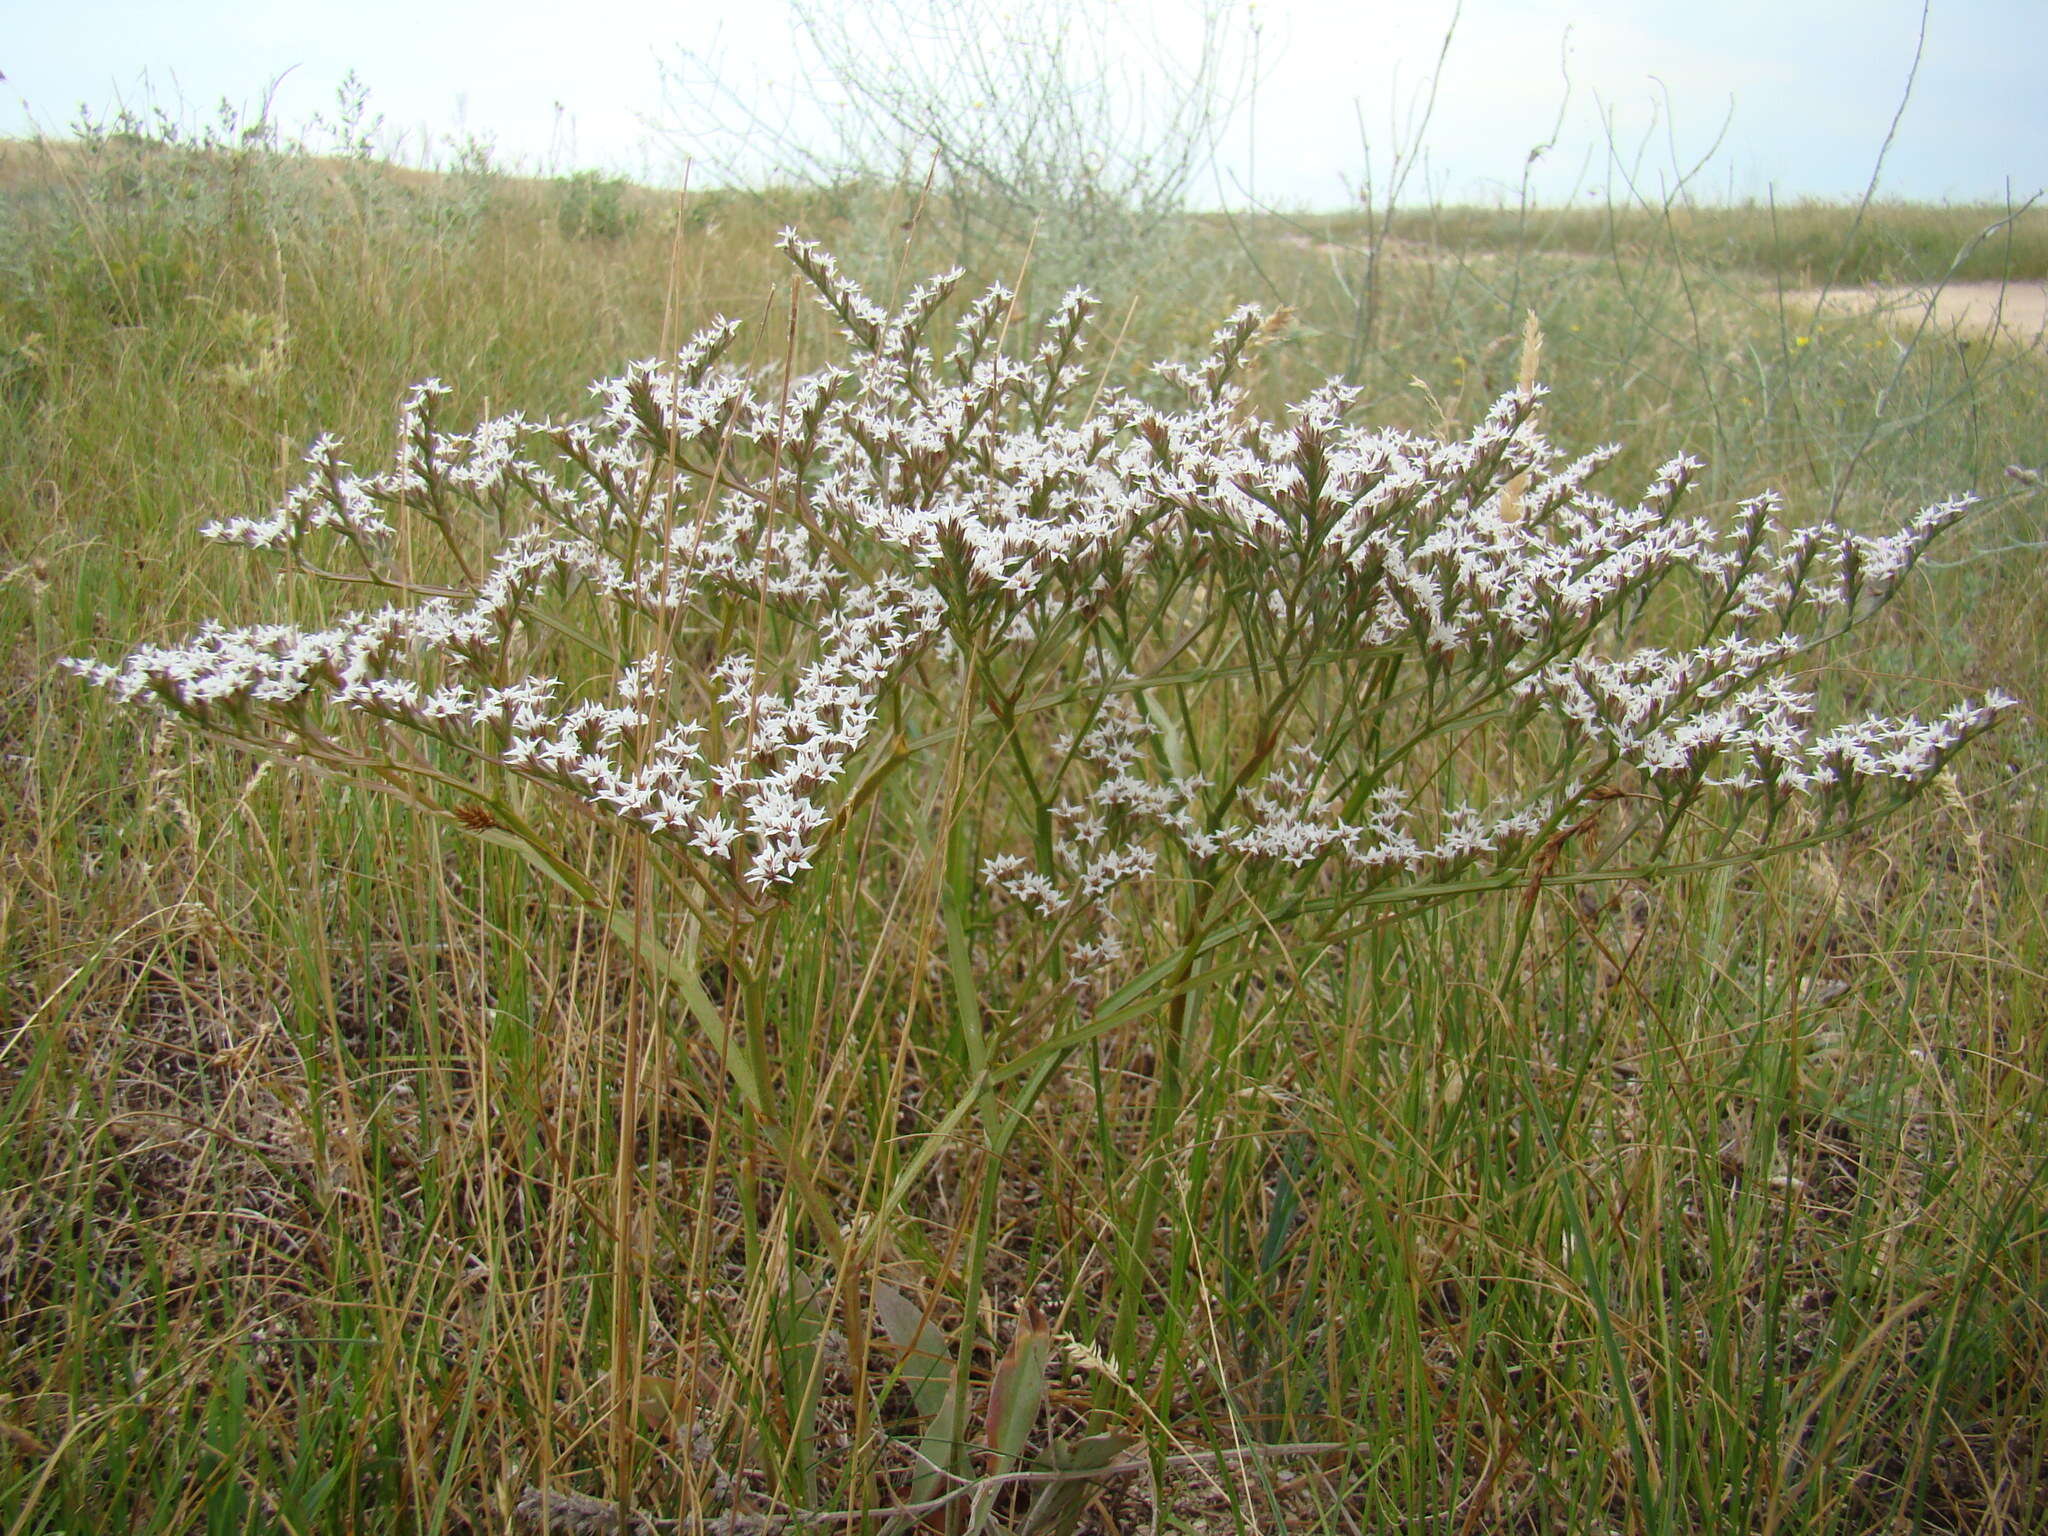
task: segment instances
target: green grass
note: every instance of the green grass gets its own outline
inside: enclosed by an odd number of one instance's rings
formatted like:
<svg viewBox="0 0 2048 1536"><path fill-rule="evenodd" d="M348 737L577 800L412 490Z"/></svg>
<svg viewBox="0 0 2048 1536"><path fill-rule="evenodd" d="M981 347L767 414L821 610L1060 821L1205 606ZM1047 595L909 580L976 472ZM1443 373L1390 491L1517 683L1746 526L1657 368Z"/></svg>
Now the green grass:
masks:
<svg viewBox="0 0 2048 1536"><path fill-rule="evenodd" d="M1862 210L1824 201L1671 204L1627 196L1597 206L1515 207L1442 206L1301 220L1322 239L1360 243L1380 224L1386 240L1468 254L1524 250L1616 260L1684 254L1686 260L1708 267L1772 275L1797 288L1860 283L1915 284L1943 281L2040 281L2048 278L2048 215L2032 203L1932 205L1877 200Z"/></svg>
<svg viewBox="0 0 2048 1536"><path fill-rule="evenodd" d="M322 429L380 458L403 386L436 373L456 387L452 410L579 411L583 383L725 311L749 321L753 361L780 365L791 295L769 239L786 218L896 289L948 258L1052 288L1055 258L973 248L889 189L672 199L472 175L441 180L257 149L203 153L109 140L95 154L10 143L0 157L0 686L0 1532L499 1531L528 1483L635 1500L660 1516L719 1505L717 1479L816 1508L871 1508L901 1494L927 1414L869 1309L886 1282L955 1333L962 1294L998 1298L966 1373L975 1417L1016 1303L1034 1299L1083 1350L1059 1356L1046 1427L1129 1430L1158 1459L1158 1530L1786 1532L2035 1531L2048 1521L2048 1188L2044 1188L2044 656L2039 500L2007 497L2006 465L2043 466L2048 360L2009 345L1901 338L1879 317L1816 320L1781 297L1806 283L1938 277L1999 210L1843 209L1403 214L1391 234L1430 249L1373 265L1360 225L1189 222L1102 280L1110 376L1198 344L1237 300L1295 307L1257 386L1269 406L1342 369L1364 386L1371 420L1466 424L1517 376L1526 312L1541 320L1550 435L1575 449L1618 438L1617 496L1682 447L1707 455L1712 506L1778 485L1795 509L1871 526L1960 488L1994 498L1832 672L1828 687L1859 710L1925 706L1937 681L2008 688L2029 706L1906 816L1826 852L1576 897L1470 902L1209 985L1167 1064L1160 1030L1120 1029L1058 1078L999 1166L966 1134L888 1201L934 1117L964 1096L938 900L943 849L871 843L806 895L771 1007L794 1162L864 1242L857 1265L829 1273L799 1196L761 1159L667 997L517 863L442 825L103 709L55 661L184 633L203 617L316 602L197 540L201 520L267 507ZM1964 257L1962 275L2043 275L2039 214ZM1124 1477L1082 1519L1104 1530L1153 1517L1151 1484ZM603 889L628 888L632 861L592 832L571 851ZM910 781L898 825L942 825L947 786ZM981 1286L962 1275L977 1229L992 1235Z"/></svg>

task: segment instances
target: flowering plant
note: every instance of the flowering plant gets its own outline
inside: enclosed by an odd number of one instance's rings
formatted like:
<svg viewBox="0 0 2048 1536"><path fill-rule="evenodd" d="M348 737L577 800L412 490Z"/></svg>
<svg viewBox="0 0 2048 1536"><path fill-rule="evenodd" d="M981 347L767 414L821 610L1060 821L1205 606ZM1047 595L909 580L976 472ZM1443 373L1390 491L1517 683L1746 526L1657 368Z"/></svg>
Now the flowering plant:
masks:
<svg viewBox="0 0 2048 1536"><path fill-rule="evenodd" d="M635 945L674 978L750 1103L765 1112L771 1064L760 1031L744 1046L696 976L700 940L744 975L774 967L771 932L793 893L870 817L908 827L932 856L969 1065L985 1084L1027 1073L1023 1102L1075 1046L1170 1002L1289 926L1329 943L1368 915L1471 892L1622 875L1758 851L1832 836L1904 800L2014 701L1996 693L1931 720L1869 718L1822 728L1796 670L1815 648L1879 606L1968 501L1944 501L1884 538L1827 525L1786 530L1769 495L1718 521L1686 509L1696 461L1674 457L1633 504L1588 489L1614 448L1566 461L1537 432L1538 389L1512 391L1456 442L1354 424L1357 390L1332 381L1273 421L1252 413L1240 373L1269 330L1256 307L1233 314L1198 364L1160 364L1155 399L1093 383L1085 367L1091 299L1071 292L1023 356L1006 346L1013 295L992 287L931 340L960 273L923 283L892 313L869 299L823 250L786 234L782 244L850 345L852 361L800 376L754 376L726 361L738 327L713 323L676 353L595 385L596 415L568 423L504 416L452 433L434 380L407 396L393 465L359 475L330 437L312 445L310 478L268 517L217 521L204 531L378 600L320 627L209 625L184 644L69 664L92 681L219 735L448 810L597 906L601 897L548 833L543 807L576 806L640 840L659 876L659 912L631 923Z"/></svg>

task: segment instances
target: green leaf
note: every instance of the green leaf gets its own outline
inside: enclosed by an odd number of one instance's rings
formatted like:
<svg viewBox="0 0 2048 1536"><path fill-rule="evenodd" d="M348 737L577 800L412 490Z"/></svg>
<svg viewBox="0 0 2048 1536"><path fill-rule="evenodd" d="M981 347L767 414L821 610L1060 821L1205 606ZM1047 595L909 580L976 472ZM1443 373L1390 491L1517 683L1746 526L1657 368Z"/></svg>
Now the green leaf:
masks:
<svg viewBox="0 0 2048 1536"><path fill-rule="evenodd" d="M958 1458L964 1422L963 1403L955 1387L955 1367L950 1342L925 1309L891 1284L877 1280L872 1291L876 1314L899 1356L898 1375L910 1391L925 1426L917 1450L922 1470L912 1482L910 1501L917 1504L935 1496Z"/></svg>
<svg viewBox="0 0 2048 1536"><path fill-rule="evenodd" d="M929 1423L941 1417L953 1387L954 1366L948 1337L923 1308L887 1282L875 1281L872 1305L899 1359L897 1377L909 1391L922 1418Z"/></svg>
<svg viewBox="0 0 2048 1536"><path fill-rule="evenodd" d="M1025 1303L1010 1350L995 1371L989 1395L985 1437L994 1454L989 1468L994 1475L1006 1472L1018 1462L1047 1395L1046 1373L1051 1353L1052 1340L1049 1319L1033 1304Z"/></svg>
<svg viewBox="0 0 2048 1536"><path fill-rule="evenodd" d="M1045 1484L1016 1528L1015 1536L1070 1536L1098 1482L1091 1479ZM1137 1436L1123 1431L1111 1431L1089 1436L1069 1446L1055 1441L1042 1460L1050 1471L1088 1471L1108 1468L1139 1440Z"/></svg>

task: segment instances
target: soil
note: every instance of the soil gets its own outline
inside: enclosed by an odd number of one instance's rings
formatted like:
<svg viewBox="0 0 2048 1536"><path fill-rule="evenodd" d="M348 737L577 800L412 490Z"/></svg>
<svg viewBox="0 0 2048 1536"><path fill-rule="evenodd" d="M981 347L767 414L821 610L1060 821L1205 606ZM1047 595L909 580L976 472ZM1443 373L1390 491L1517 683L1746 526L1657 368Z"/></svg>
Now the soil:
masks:
<svg viewBox="0 0 2048 1536"><path fill-rule="evenodd" d="M1788 310L1826 308L1851 312L1884 314L1900 331L1917 331L1925 320L1929 333L1964 339L1986 339L1994 336L2023 345L2048 347L2048 282L1955 282L1940 288L1871 286L1841 289L1823 295L1818 289L1787 293Z"/></svg>

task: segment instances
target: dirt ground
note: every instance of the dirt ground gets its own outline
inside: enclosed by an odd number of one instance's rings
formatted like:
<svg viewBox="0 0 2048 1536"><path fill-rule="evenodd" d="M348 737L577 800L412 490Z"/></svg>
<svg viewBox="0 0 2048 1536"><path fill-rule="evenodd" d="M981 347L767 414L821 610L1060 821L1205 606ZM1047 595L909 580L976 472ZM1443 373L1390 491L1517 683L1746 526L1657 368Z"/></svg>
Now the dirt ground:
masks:
<svg viewBox="0 0 2048 1536"><path fill-rule="evenodd" d="M1929 333L1984 338L1996 334L2021 345L2048 346L2048 282L1961 282L1938 289L1876 286L1845 288L1822 295L1817 289L1787 293L1787 309L1812 311L1818 305L1841 311L1884 313L1899 330L1914 331L1926 320Z"/></svg>
<svg viewBox="0 0 2048 1536"><path fill-rule="evenodd" d="M1925 323L1930 337L1948 335L1981 340L1995 336L2020 345L2048 348L2048 281L1972 281L1939 286L1850 286L1827 291L1805 289L1788 291L1782 296L1788 319L1822 309L1848 313L1881 313L1894 328L1910 335ZM1382 256L1394 260L1447 260L1444 253L1417 242L1395 239L1383 243ZM1283 235L1283 242L1336 259L1357 256L1356 247L1318 241L1305 233Z"/></svg>

